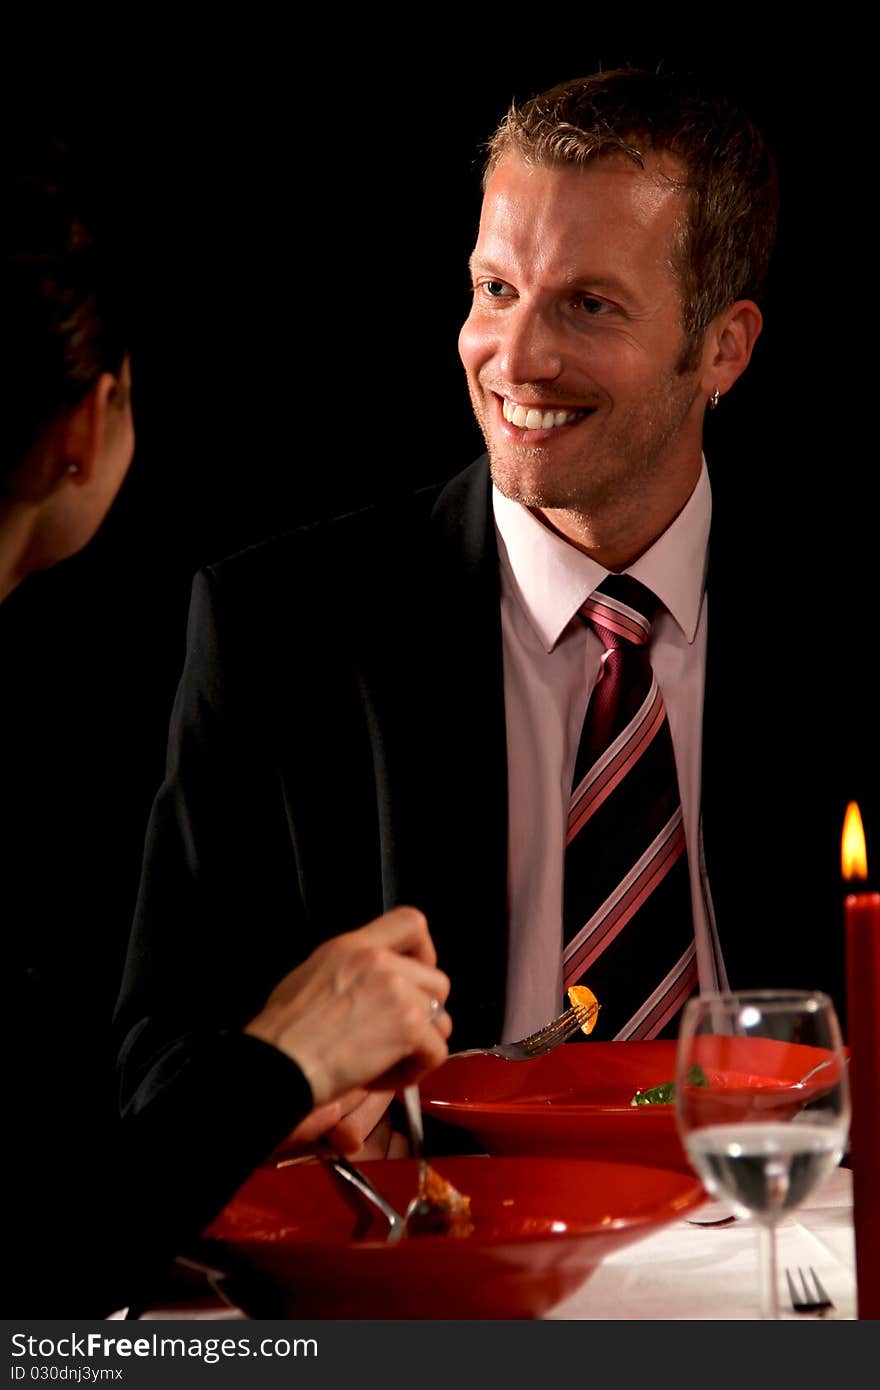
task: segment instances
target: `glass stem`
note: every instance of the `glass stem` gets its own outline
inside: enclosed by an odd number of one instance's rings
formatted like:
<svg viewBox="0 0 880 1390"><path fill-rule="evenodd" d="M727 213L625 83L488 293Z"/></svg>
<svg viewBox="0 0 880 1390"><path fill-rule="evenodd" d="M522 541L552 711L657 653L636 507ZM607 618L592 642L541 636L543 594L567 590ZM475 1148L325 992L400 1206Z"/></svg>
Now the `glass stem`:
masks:
<svg viewBox="0 0 880 1390"><path fill-rule="evenodd" d="M778 1320L780 1315L778 1297L776 1234L775 1223L761 1223L758 1228L761 1301L761 1319Z"/></svg>

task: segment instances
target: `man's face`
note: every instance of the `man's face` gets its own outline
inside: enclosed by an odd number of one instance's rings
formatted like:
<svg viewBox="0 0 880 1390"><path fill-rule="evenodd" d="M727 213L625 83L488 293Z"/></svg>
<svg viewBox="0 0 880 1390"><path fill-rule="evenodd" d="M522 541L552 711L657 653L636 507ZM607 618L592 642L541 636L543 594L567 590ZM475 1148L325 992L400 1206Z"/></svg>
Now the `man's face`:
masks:
<svg viewBox="0 0 880 1390"><path fill-rule="evenodd" d="M619 521L637 508L662 509L661 498L683 488L682 505L699 472L704 395L699 388L699 370L682 374L678 369L685 345L679 285L673 267L673 251L685 211L685 195L661 174L682 175L676 163L650 161L643 170L624 158L604 159L582 169L530 167L510 155L494 171L485 194L477 244L472 258L473 304L458 341L473 406L489 450L493 480L504 494L530 507L566 509L600 521L610 508Z"/></svg>

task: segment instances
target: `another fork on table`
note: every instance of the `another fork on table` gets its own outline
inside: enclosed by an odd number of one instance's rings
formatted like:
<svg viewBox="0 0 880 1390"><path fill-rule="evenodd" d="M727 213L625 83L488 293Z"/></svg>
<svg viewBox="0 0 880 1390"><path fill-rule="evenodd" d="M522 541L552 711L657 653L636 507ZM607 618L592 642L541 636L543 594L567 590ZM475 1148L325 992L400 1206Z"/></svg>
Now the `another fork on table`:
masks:
<svg viewBox="0 0 880 1390"><path fill-rule="evenodd" d="M809 1266L809 1272L812 1279L812 1287L808 1283L802 1268L798 1266L797 1275L801 1286L787 1267L785 1273L793 1310L798 1313L816 1313L823 1314L835 1306L820 1280L814 1268Z"/></svg>

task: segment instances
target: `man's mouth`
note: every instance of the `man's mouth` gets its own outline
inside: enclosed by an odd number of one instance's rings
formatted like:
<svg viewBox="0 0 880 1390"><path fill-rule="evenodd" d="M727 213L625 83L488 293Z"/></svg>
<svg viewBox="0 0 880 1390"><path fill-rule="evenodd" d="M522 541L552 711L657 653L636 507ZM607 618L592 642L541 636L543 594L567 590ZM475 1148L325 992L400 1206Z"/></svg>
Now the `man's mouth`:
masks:
<svg viewBox="0 0 880 1390"><path fill-rule="evenodd" d="M593 408L567 409L559 407L544 407L522 404L504 397L501 401L503 418L509 423L524 430L544 430L555 429L573 423L591 413Z"/></svg>

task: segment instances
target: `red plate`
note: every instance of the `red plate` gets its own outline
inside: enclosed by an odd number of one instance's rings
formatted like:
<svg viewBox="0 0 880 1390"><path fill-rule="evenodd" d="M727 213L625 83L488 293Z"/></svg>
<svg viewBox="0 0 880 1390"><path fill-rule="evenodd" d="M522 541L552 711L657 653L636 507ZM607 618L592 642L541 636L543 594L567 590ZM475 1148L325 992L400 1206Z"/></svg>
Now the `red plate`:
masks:
<svg viewBox="0 0 880 1390"><path fill-rule="evenodd" d="M487 1056L452 1058L423 1081L420 1088L425 1113L469 1131L489 1153L580 1157L692 1171L677 1136L673 1106L630 1106L634 1092L674 1079L676 1043L672 1041L567 1043L532 1061L513 1062Z"/></svg>
<svg viewBox="0 0 880 1390"><path fill-rule="evenodd" d="M584 1284L606 1256L690 1211L704 1199L701 1185L693 1176L641 1167L565 1159L502 1158L471 1156L437 1159L438 1171L471 1199L472 1231L463 1235L446 1234L409 1237L388 1246L384 1218L322 1164L258 1169L206 1232L220 1265L231 1257L235 1266L257 1277L229 1281L229 1293L251 1316L313 1318L537 1318ZM381 1191L402 1211L416 1189L416 1165L410 1160L374 1160L361 1165Z"/></svg>
<svg viewBox="0 0 880 1390"><path fill-rule="evenodd" d="M534 1061L514 1062L486 1056L451 1058L421 1083L422 1106L429 1115L468 1130L489 1153L584 1157L691 1171L677 1134L673 1105L631 1106L633 1093L674 1079L676 1041L620 1042L597 1043L593 1040L562 1045ZM737 1044L735 1073L731 1056L706 1055L714 1102L743 1084L744 1072L753 1071L749 1084L760 1081L770 1094L781 1085L788 1087L828 1054L815 1048L739 1038ZM793 1098L796 1110L809 1097L803 1092Z"/></svg>

